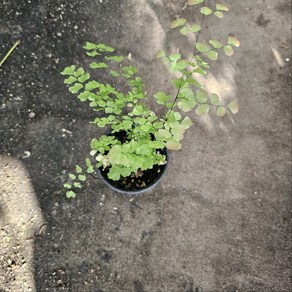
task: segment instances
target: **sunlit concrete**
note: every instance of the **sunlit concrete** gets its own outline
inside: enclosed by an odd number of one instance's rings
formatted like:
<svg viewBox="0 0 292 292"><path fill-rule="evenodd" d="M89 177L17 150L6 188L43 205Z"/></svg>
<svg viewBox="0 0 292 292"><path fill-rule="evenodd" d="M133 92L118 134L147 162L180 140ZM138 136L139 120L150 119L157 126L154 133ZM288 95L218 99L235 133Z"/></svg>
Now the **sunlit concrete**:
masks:
<svg viewBox="0 0 292 292"><path fill-rule="evenodd" d="M5 287L11 289L10 291L35 291L33 254L34 248L34 242L35 234L43 232L45 227L43 217L34 191L30 179L29 175L22 162L14 158L6 156L0 156L0 244L1 248L0 253L0 260L2 264L0 268L0 282L6 283Z"/></svg>

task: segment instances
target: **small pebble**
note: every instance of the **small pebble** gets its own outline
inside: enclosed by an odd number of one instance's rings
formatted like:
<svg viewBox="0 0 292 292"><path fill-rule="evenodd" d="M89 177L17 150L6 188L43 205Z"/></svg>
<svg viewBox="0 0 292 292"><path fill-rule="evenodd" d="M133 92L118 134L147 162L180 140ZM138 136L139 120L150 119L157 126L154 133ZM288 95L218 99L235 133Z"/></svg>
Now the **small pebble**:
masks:
<svg viewBox="0 0 292 292"><path fill-rule="evenodd" d="M29 114L29 118L34 118L35 117L35 113L34 112L30 112Z"/></svg>
<svg viewBox="0 0 292 292"><path fill-rule="evenodd" d="M24 153L23 158L27 158L31 156L31 152L29 151L24 151Z"/></svg>

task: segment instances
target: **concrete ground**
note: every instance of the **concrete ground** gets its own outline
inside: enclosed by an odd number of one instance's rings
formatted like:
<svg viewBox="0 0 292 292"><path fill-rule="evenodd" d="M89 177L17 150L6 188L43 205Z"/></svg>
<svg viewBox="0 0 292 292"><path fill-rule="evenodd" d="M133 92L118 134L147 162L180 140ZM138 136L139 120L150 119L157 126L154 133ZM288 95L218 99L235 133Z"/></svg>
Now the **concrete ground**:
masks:
<svg viewBox="0 0 292 292"><path fill-rule="evenodd" d="M3 0L0 5L0 52L2 56L17 39L21 38L21 43L0 70L0 291L42 291L165 292L268 291L283 292L292 291L291 274L291 22L291 2L287 0L268 0L224 1L231 10L220 22L211 17L206 20L204 37L212 36L223 40L231 33L241 40L241 46L232 58L222 57L212 68L204 82L207 88L220 94L224 98L237 98L240 109L238 115L221 118L211 115L199 119L192 113L194 124L187 132L182 150L171 153L167 174L154 190L137 197L129 197L115 193L98 180L91 179L75 200L66 200L62 186L68 171L87 154L90 137L102 133L102 129L97 130L87 123L95 116L87 107L78 103L67 91L60 74L64 66L84 63L82 46L85 41L104 42L117 48L120 53L131 54L145 81L149 94L162 90L171 91L170 76L162 65L155 60L155 54L161 48L174 52L179 46L191 49L190 43L183 43L181 36L168 30L170 20L182 15L198 16L184 10L184 0L70 0L24 0Z"/></svg>

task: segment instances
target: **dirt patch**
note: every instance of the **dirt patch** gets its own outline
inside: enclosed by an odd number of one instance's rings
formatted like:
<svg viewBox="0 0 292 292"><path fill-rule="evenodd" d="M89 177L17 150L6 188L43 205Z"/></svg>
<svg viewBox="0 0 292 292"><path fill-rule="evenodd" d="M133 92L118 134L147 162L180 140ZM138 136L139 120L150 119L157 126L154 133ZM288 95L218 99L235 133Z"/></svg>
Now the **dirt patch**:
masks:
<svg viewBox="0 0 292 292"><path fill-rule="evenodd" d="M265 28L269 24L270 20L264 18L264 16L262 13L257 17L256 22L257 25Z"/></svg>

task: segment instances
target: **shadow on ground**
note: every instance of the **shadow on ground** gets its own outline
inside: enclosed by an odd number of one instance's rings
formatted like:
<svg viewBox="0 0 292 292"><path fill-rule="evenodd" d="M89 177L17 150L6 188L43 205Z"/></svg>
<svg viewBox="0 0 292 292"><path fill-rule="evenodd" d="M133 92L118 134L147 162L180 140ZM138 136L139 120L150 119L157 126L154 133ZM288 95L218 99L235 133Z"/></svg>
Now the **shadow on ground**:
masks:
<svg viewBox="0 0 292 292"><path fill-rule="evenodd" d="M15 291L22 289L36 291L156 291L291 291L291 241L288 234L291 223L291 147L290 55L289 4L285 1L276 1L235 3L227 1L232 12L217 25L211 18L207 23L206 36L213 34L223 39L229 34L236 34L243 44L234 59L222 59L219 64L223 70L215 66L210 76L204 81L209 88L228 98L238 96L241 112L236 116L220 120L212 116L200 120L194 117L196 125L189 131L183 151L172 153L167 175L156 189L141 197L125 197L112 192L100 180L90 179L86 187L75 200L67 201L62 189L68 170L86 155L90 138L102 132L92 127L88 123L95 115L68 94L59 72L69 64L83 65L82 45L87 41L109 43L126 56L129 52L142 73L150 94L161 89L172 91L165 68L155 62L155 54L161 47L173 52L183 40L168 31L169 20L181 15L184 1L98 1L13 1L3 1L0 20L1 56L15 40L21 39L21 44L0 70L0 136L1 178L0 223L3 247L0 252L0 291Z"/></svg>

